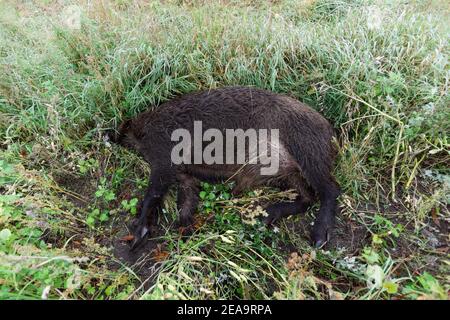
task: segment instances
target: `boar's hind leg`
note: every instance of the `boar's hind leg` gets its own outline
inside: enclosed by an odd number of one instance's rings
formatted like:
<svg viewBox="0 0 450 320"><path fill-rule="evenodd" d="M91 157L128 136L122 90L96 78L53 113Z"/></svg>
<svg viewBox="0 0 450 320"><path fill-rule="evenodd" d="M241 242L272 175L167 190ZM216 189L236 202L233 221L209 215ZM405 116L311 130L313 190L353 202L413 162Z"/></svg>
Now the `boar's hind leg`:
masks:
<svg viewBox="0 0 450 320"><path fill-rule="evenodd" d="M195 178L187 174L178 174L177 178L179 182L177 202L179 213L179 227L188 227L193 224L193 216L196 210L199 200L199 181Z"/></svg>
<svg viewBox="0 0 450 320"><path fill-rule="evenodd" d="M275 181L275 186L284 191L289 190L296 190L297 194L298 194L294 201L274 203L266 208L268 215L263 221L267 224L271 224L281 218L292 215L305 213L312 204L312 191L298 169L298 164L294 163L280 168L280 176Z"/></svg>
<svg viewBox="0 0 450 320"><path fill-rule="evenodd" d="M313 246L320 247L328 241L331 235L334 225L337 208L337 198L340 193L340 189L332 174L333 162L334 164L333 147L327 137L323 138L319 136L318 143L307 145L297 145L293 144L293 153L301 169L302 173L308 184L314 190L320 201L320 208L315 220L313 229L311 235Z"/></svg>
<svg viewBox="0 0 450 320"><path fill-rule="evenodd" d="M337 199L340 193L340 189L334 178L331 174L331 170L325 167L320 168L319 166L310 165L310 167L304 169L305 176L310 184L316 192L320 201L320 208L315 220L311 235L313 246L320 247L325 244L329 240L332 231L334 227L336 211L337 211Z"/></svg>
<svg viewBox="0 0 450 320"><path fill-rule="evenodd" d="M266 209L268 216L264 218L264 222L269 225L273 223L280 218L285 217L296 214L301 214L307 211L311 204L310 201L306 201L302 196L297 196L294 202L281 202L270 205Z"/></svg>
<svg viewBox="0 0 450 320"><path fill-rule="evenodd" d="M318 192L319 197L321 205L318 213L315 220L314 225L311 236L312 236L313 244L317 247L321 247L324 243L328 241L331 235L330 235L334 227L335 218L337 207L337 198L340 194L340 190L334 179L330 177L329 179L324 181L323 184L319 185L317 192Z"/></svg>
<svg viewBox="0 0 450 320"><path fill-rule="evenodd" d="M157 224L157 216L161 202L168 189L175 181L174 176L168 171L153 169L150 179L150 185L145 194L141 208L139 212L136 230L134 232L134 240L131 247L132 250L139 246L146 237L149 231L149 227ZM148 223L150 218L150 224Z"/></svg>

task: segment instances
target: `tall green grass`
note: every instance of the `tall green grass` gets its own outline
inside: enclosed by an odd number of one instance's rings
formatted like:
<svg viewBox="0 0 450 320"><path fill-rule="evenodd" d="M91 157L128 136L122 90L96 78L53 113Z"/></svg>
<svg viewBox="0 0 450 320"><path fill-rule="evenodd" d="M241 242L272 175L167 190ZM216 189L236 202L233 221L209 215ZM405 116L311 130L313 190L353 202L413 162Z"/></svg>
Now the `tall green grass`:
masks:
<svg viewBox="0 0 450 320"><path fill-rule="evenodd" d="M257 1L172 1L158 2L108 1L89 4L82 1L68 1L61 5L53 1L42 1L18 3L3 1L0 5L0 145L5 163L19 164L54 185L53 173L64 171L78 176L79 159L103 158L102 153L119 167L132 169L137 160L128 154L114 155L104 144L104 132L110 128L116 128L121 121L178 95L196 90L231 85L250 85L291 95L319 110L337 129L341 150L336 173L352 209L365 202L374 203L377 208L399 202L408 207L407 216L419 228L435 209L445 217L445 203L448 199L448 179L450 114L448 88L449 79L448 56L449 49L448 8L444 1L391 2L358 0L350 1L323 0L297 1L284 0L275 2ZM58 189L39 190L24 183L21 193L33 202L50 201ZM61 10L72 4L81 9L81 29L68 28ZM54 220L82 219L87 213L64 202L52 205L67 213ZM10 194L17 192L17 184L6 183L0 188ZM188 253L181 253L172 267L178 266ZM271 281L287 281L288 273L284 269L285 279L274 277ZM88 227L77 225L78 232L88 232ZM131 288L124 296L137 297ZM5 219L4 228L16 230ZM144 296L162 297L155 291ZM161 277L164 284L160 288L173 282ZM236 295L225 290L224 297ZM172 268L161 276L172 275ZM78 218L68 218L69 211Z"/></svg>

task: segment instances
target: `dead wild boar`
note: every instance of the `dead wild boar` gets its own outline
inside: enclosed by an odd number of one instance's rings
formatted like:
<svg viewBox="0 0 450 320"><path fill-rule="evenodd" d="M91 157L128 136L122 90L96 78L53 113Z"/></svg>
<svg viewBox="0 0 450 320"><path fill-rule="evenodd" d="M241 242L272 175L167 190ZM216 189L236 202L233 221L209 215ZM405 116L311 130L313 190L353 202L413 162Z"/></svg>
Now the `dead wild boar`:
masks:
<svg viewBox="0 0 450 320"><path fill-rule="evenodd" d="M340 189L332 174L336 152L333 127L320 114L306 105L290 97L257 88L236 86L221 88L186 94L140 114L135 118L121 124L114 141L124 146L135 149L151 166L150 182L140 209L132 248L136 248L156 224L163 197L171 186L178 185L177 203L179 212L179 225L185 227L191 226L199 199L199 185L201 180L216 184L225 181L235 181L232 192L235 196L245 189L267 186L278 188L282 190L295 189L299 195L294 201L274 203L266 208L267 215L265 222L270 224L282 217L305 212L317 197L320 201L320 208L315 220L311 236L314 245L321 246L328 240L334 224L338 196ZM216 162L195 160L198 154L207 150L209 142L205 141L185 145L187 149L183 151L184 162L173 161L174 148L178 148L173 136L175 132L194 134L199 123L204 130L227 136L225 143L216 145L215 156L222 151L227 152L226 161L220 156ZM263 174L264 164L253 159L250 150L265 149L270 149L270 156L277 156L278 168L271 174ZM244 131L245 151L234 146L228 147L229 139L227 132L232 129ZM258 148L251 144L249 130L260 133L259 129L276 130L277 136L265 136L258 141ZM245 162L229 161L241 157ZM209 141L213 140L210 133Z"/></svg>

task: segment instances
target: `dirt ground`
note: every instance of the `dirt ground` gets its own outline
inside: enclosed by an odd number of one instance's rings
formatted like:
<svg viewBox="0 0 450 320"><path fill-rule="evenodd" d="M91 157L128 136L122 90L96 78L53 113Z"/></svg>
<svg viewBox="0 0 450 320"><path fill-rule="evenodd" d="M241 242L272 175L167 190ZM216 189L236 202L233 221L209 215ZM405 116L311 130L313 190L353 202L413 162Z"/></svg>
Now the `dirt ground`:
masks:
<svg viewBox="0 0 450 320"><path fill-rule="evenodd" d="M153 230L152 236L136 249L131 252L129 239L133 229L133 217L122 211L112 222L105 235L97 239L99 243L107 247L113 248L113 254L119 263L111 262L111 269L121 268L121 263L131 268L144 284L144 289L148 288L153 282L164 259L161 254L164 250L165 244L161 237L164 233L164 229L160 226ZM421 235L427 245L421 248L407 236L402 236L396 239L395 247L390 253L393 258L402 259L415 268L415 273L419 274L424 271L432 271L435 267L436 253L448 254L449 248L447 236L449 232L449 223L442 219L429 220L427 226L422 230ZM350 216L341 212L338 216L335 229L330 241L323 249L328 250L343 250L347 256L359 256L364 246L370 246L372 239L372 235L366 225L355 220L354 215ZM81 195L82 200L77 196L66 195L68 199L80 208L85 208L92 199L96 188L94 181L88 177L77 177L60 175L54 179L61 187L77 195ZM315 217L309 213L301 217L286 219L284 223L289 231L308 241L312 222ZM401 206L395 205L388 208L383 214L388 216L392 222L406 226L404 234L414 234L413 226L407 223L403 214L404 210ZM126 183L121 189L117 199L113 204L119 207L121 199L127 199L132 195L142 198L143 192L136 195L136 191L131 183ZM279 250L285 255L287 260L290 254L299 250L294 243L285 243ZM376 214L376 207L368 205L364 208L358 208L357 216L365 217ZM415 259L420 251L421 255L420 260ZM402 267L395 271L402 274ZM424 250L429 252L424 254Z"/></svg>

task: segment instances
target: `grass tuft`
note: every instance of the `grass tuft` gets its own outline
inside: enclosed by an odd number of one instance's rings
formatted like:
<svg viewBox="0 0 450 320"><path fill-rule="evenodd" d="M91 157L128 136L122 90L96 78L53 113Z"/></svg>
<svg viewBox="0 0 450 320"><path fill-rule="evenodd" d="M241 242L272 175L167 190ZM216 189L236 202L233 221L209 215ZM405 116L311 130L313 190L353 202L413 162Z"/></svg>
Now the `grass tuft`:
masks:
<svg viewBox="0 0 450 320"><path fill-rule="evenodd" d="M448 279L449 167L449 122L448 7L445 1L416 1L402 2L357 0L201 1L106 1L98 2L72 1L0 2L0 228L0 299L252 299L448 299ZM258 221L258 202L278 201L291 195L273 190L253 190L238 198L231 197L229 185L203 185L196 232L189 238L180 237L173 225L177 215L173 194L167 199L160 234L150 241L145 255L132 259L125 253L123 240L151 170L137 155L109 143L104 133L128 118L185 92L229 85L250 85L292 95L321 112L337 128L340 153L335 174L344 192L340 200L341 212L332 249L313 250L308 243L308 233L316 207L303 216L285 219L273 230L266 230Z"/></svg>

